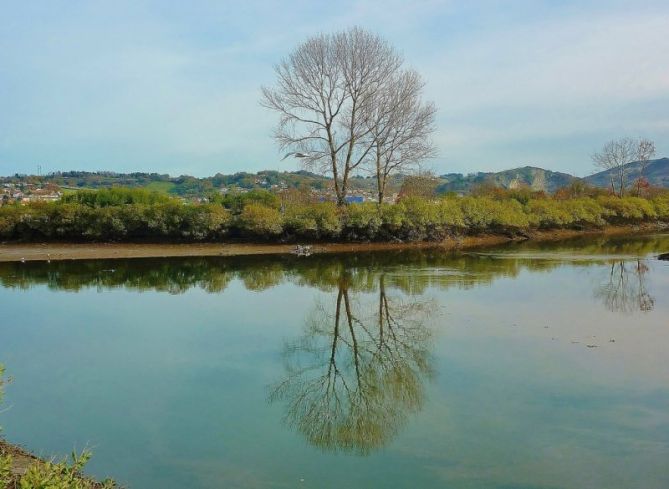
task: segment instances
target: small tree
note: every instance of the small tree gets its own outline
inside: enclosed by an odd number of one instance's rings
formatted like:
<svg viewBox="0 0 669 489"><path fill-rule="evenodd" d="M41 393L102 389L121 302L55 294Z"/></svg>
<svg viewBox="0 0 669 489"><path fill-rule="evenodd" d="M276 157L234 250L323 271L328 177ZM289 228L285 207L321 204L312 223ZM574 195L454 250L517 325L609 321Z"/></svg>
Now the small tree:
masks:
<svg viewBox="0 0 669 489"><path fill-rule="evenodd" d="M435 197L438 184L438 179L432 172L423 172L416 175L412 175L405 177L399 192L399 199L411 197L417 197L425 199L431 199Z"/></svg>
<svg viewBox="0 0 669 489"><path fill-rule="evenodd" d="M655 145L653 141L646 139L642 139L638 140L636 159L639 164L639 174L636 181L637 196L641 196L641 189L646 186L648 186L645 173L650 160L655 154Z"/></svg>
<svg viewBox="0 0 669 489"><path fill-rule="evenodd" d="M642 165L642 173L650 158L654 153L654 142L644 139L637 139L626 137L610 141L604 145L601 151L592 155L592 159L597 167L601 169L609 172L609 176L612 193L617 195L623 198L630 170L630 162L639 161Z"/></svg>

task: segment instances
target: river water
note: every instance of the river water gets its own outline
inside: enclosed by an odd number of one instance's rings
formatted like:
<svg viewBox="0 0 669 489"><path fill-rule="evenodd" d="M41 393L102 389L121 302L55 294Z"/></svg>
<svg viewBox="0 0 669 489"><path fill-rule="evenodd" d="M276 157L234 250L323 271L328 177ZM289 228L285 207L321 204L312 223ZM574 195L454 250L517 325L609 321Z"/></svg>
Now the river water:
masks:
<svg viewBox="0 0 669 489"><path fill-rule="evenodd" d="M668 488L669 476L669 263L656 260L657 253L669 251L668 234L627 238L590 238L547 244L520 244L463 253L423 250L297 257L289 256L115 260L0 264L0 360L9 379L0 412L3 436L41 455L61 457L88 447L95 453L86 471L97 477L110 476L130 488L546 488Z"/></svg>

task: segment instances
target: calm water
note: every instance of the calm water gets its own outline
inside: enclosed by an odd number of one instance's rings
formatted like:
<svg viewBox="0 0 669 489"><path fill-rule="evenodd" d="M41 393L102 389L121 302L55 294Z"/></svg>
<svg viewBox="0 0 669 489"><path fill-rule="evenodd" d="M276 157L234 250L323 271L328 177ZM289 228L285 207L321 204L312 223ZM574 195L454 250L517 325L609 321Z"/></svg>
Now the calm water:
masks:
<svg viewBox="0 0 669 489"><path fill-rule="evenodd" d="M88 472L100 477L109 475L132 488L371 488L668 488L669 476L669 263L655 260L656 253L669 251L669 235L642 238L574 241L557 245L523 245L458 255L430 252L382 253L302 258L282 257L0 264L0 359L13 381L6 387L0 422L6 437L41 454L64 456L74 448L95 450Z"/></svg>

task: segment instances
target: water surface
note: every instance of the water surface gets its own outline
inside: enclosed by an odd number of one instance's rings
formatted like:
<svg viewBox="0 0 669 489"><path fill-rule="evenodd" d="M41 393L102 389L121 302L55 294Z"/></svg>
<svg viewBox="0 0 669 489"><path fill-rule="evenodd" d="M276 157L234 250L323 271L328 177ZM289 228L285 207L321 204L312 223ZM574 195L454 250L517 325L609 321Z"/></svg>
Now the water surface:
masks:
<svg viewBox="0 0 669 489"><path fill-rule="evenodd" d="M88 471L98 477L111 476L132 488L308 487L596 488L669 488L669 264L655 259L656 253L669 251L669 235L629 238L574 240L558 244L522 244L461 254L432 251L381 252L300 258L285 256L121 260L0 264L0 360L12 381L6 388L0 421L5 437L44 455L62 455L90 446L95 454Z"/></svg>

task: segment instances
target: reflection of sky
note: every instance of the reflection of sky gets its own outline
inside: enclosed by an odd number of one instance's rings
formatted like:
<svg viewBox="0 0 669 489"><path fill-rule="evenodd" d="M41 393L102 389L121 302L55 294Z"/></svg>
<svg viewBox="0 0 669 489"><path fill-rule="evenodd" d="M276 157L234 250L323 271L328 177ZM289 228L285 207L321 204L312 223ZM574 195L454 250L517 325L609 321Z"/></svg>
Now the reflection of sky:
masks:
<svg viewBox="0 0 669 489"><path fill-rule="evenodd" d="M77 294L54 292L39 284L28 291L0 289L2 312L0 358L13 378L0 421L8 438L47 453L65 453L88 444L96 450L90 470L134 483L131 487L294 487L302 477L306 487L443 487L447 482L454 487L667 487L669 475L665 462L669 453L669 368L665 363L669 334L669 267L650 261L649 286L657 300L653 312L622 315L609 311L593 297L593 288L607 278L608 266L576 267L566 265L548 272L523 271L514 279L504 277L471 289L428 289L423 297L434 297L441 308L432 325L435 330L435 380L428 384L428 402L389 446L366 458L321 453L307 446L303 439L282 424L282 405L266 403L266 387L282 375L281 347L302 334L304 318L317 300L333 304L336 295L285 284L260 292L249 292L236 280L221 294L209 294L195 287L178 296L161 293L87 289ZM373 304L375 295L355 294L360 304Z"/></svg>
<svg viewBox="0 0 669 489"><path fill-rule="evenodd" d="M644 135L658 142L658 154L666 157L669 95L666 73L669 14L666 0L623 0L476 2L359 0L339 2L336 7L327 2L249 0L244 2L125 0L110 2L79 2L54 0L46 2L3 2L0 36L0 108L0 174L60 170L156 171L160 173L208 175L246 170L295 169L296 162L282 162L270 135L277 118L258 105L260 85L273 83L272 66L308 36L356 25L378 32L396 46L426 79L426 96L439 106L436 141L441 156L432 163L438 172L493 171L531 164L584 176L592 170L589 155L611 137Z"/></svg>

